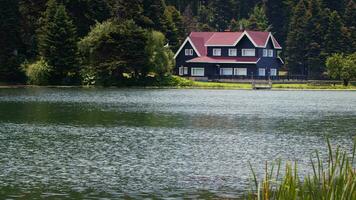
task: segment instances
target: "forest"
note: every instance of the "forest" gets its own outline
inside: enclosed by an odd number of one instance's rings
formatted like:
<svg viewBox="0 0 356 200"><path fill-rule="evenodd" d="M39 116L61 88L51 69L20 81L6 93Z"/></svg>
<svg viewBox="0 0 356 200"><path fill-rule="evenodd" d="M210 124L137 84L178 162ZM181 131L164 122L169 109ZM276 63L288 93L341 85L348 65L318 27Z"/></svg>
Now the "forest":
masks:
<svg viewBox="0 0 356 200"><path fill-rule="evenodd" d="M356 0L192 0L25 0L0 0L0 83L25 83L39 85L117 85L138 84L142 81L165 77L170 74L174 65L173 55L191 31L239 31L248 30L271 31L283 47L282 57L286 62L285 69L290 74L307 76L314 79L326 78L349 80L356 78L356 19Z"/></svg>

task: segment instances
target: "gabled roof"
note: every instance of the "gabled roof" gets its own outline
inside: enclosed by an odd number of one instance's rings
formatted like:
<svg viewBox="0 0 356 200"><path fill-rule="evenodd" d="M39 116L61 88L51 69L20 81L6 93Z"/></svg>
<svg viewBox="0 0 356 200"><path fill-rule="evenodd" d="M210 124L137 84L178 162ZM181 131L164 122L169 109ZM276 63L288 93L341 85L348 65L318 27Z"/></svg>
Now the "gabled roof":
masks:
<svg viewBox="0 0 356 200"><path fill-rule="evenodd" d="M198 57L187 61L187 63L229 63L236 64L234 63L247 64L256 64L259 60L259 58L255 57L210 57L204 56L202 57Z"/></svg>
<svg viewBox="0 0 356 200"><path fill-rule="evenodd" d="M192 32L182 45L175 55L175 59L183 48L187 42L189 42L198 56L201 57L207 55L207 47L212 46L236 46L241 40L245 36L252 42L255 47L261 48L265 48L271 39L274 48L279 49L283 49L280 45L270 32L252 31L245 31L243 32Z"/></svg>

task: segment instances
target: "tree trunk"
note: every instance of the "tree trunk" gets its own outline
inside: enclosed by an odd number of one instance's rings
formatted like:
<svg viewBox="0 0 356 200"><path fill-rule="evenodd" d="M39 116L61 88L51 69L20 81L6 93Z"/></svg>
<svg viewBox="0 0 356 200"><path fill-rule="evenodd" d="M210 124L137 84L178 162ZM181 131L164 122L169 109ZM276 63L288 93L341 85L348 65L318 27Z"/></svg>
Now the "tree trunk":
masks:
<svg viewBox="0 0 356 200"><path fill-rule="evenodd" d="M349 80L345 79L343 81L344 86L348 86L349 84Z"/></svg>

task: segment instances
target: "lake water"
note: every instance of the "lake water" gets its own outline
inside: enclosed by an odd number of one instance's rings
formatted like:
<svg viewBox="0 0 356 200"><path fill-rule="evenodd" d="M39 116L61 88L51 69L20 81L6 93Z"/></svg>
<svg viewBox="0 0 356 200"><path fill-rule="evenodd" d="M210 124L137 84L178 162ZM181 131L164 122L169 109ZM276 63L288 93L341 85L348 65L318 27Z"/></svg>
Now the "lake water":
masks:
<svg viewBox="0 0 356 200"><path fill-rule="evenodd" d="M309 173L309 157L315 150L326 152L325 137L331 137L333 145L339 145L348 150L352 149L353 139L356 135L356 92L326 91L254 91L232 90L199 90L81 89L0 89L0 195L8 198L31 197L36 194L42 198L50 197L59 198L96 198L100 197L117 198L195 198L236 197L249 188L251 173L248 162L252 163L259 175L263 175L265 161L274 161L280 158L285 161L298 161L300 170L304 174Z"/></svg>

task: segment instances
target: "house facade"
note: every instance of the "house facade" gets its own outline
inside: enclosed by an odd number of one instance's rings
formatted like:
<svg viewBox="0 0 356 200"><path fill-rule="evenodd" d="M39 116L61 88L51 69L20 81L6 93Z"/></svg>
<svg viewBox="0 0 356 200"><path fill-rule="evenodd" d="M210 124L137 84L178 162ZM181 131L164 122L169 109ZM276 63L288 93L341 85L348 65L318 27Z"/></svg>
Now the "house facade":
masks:
<svg viewBox="0 0 356 200"><path fill-rule="evenodd" d="M284 63L279 54L282 50L282 48L274 37L270 32L245 31L243 32L193 32L189 35L175 55L176 65L174 72L177 75L185 77L192 77L202 79L239 79L262 78L272 78L278 75L279 70Z"/></svg>

